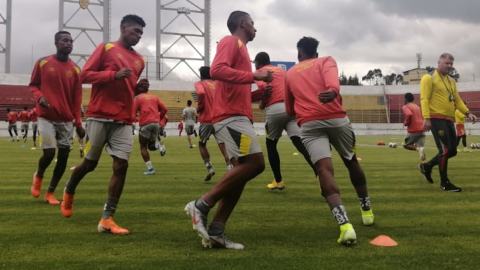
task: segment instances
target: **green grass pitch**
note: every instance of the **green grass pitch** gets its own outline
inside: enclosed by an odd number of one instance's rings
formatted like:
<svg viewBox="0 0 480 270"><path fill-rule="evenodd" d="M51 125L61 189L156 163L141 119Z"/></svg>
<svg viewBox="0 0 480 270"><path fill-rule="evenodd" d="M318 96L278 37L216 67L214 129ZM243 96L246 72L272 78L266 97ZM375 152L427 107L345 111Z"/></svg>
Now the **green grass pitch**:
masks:
<svg viewBox="0 0 480 270"><path fill-rule="evenodd" d="M279 147L286 189L282 191L269 191L265 186L274 179L266 159L266 171L249 183L227 226L227 233L230 238L245 245L245 250L237 251L202 248L200 239L192 229L191 222L183 210L186 203L201 196L217 182L226 169L215 142L211 140L208 145L217 174L210 183L202 181L206 172L197 147L189 149L185 137L169 137L165 139L167 154L163 158L156 152L150 152L157 175L147 176L141 174L147 169L139 154L139 144L135 142L124 190L115 218L118 224L130 230L130 236L117 236L97 233L96 229L106 199L112 161L105 151L96 170L86 176L77 189L73 216L68 219L62 217L59 206L50 206L42 201L55 164L47 170L40 198L36 199L30 195L31 180L41 153L39 149L30 151L31 142L23 149L19 143L7 143L8 138L0 138L0 269L277 269L478 269L480 246L479 236L480 220L480 150L469 153L460 153L448 163L451 182L463 188L461 193L440 192L438 171L434 170L435 185L428 184L416 168L420 158L416 152L405 150L401 147L402 135L385 136L359 136L357 151L366 174L376 220L372 227L362 226L359 206L347 172L337 154L333 157L335 174L348 215L357 233L357 244L352 248L337 244L339 229L318 189L318 182L301 155L292 155L296 151L287 137L282 137ZM55 195L60 199L65 182L72 172L67 169L79 163L78 144L75 144L64 176ZM388 235L399 243L396 247L375 247L368 242L379 235ZM427 158L436 153L432 136L427 136ZM397 149L375 146L378 141L396 142L401 146ZM468 143L480 142L480 136L468 136ZM257 137L265 150L264 137Z"/></svg>

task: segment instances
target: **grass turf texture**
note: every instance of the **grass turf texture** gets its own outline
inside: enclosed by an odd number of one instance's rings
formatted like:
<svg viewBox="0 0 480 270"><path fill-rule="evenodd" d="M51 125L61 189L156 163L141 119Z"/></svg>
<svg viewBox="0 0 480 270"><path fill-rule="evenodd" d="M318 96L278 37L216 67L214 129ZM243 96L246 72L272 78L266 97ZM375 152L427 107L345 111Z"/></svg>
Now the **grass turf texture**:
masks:
<svg viewBox="0 0 480 270"><path fill-rule="evenodd" d="M334 154L335 175L350 219L357 233L357 244L352 248L337 244L339 229L320 193L312 172L301 155L293 155L296 150L286 136L278 143L286 187L284 191L270 191L265 187L273 178L267 159L265 172L249 183L227 226L227 235L246 246L244 251L210 250L202 248L199 238L192 229L191 222L183 210L185 204L203 194L215 184L226 170L218 149L212 140L208 145L217 174L210 182L202 181L206 172L197 147L189 149L185 137L166 137L167 154L163 158L156 152L150 152L157 175L151 176L141 174L147 169L139 153L139 144L135 142L125 187L115 219L118 224L130 230L129 236L117 236L97 233L96 229L106 197L112 162L111 158L104 152L96 171L89 173L77 189L73 216L67 220L61 215L60 206L50 206L42 201L55 164L51 164L45 175L41 197L35 200L30 194L30 185L41 151L20 147L21 143L7 143L8 138L1 138L0 170L0 269L284 269L477 269L480 262L478 232L480 226L479 179L480 170L477 166L480 152L462 153L449 161L449 174L452 182L464 189L461 193L440 192L438 170L433 173L435 184L428 184L417 169L419 158L416 152L404 150L401 146L402 135L384 136L359 136L357 150L367 177L376 220L374 226L368 227L362 225L359 205L347 172L337 154ZM68 168L79 163L78 144L74 144L65 174L56 191L59 200L65 183L71 173ZM368 242L381 234L388 235L399 243L398 247L376 247ZM433 138L427 135L427 159L435 154ZM468 136L469 143L480 141L480 136ZM390 140L401 145L396 149L388 148ZM376 147L378 141L385 141L388 146ZM264 137L257 137L265 150Z"/></svg>

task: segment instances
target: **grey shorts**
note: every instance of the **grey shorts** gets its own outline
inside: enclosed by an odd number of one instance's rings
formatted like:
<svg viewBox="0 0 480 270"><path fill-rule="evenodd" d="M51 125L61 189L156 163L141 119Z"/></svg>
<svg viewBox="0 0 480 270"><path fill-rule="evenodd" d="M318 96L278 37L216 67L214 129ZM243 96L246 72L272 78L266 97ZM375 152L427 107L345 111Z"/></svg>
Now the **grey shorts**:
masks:
<svg viewBox="0 0 480 270"><path fill-rule="evenodd" d="M283 130L287 131L289 137L295 136L300 137L300 129L296 121L296 118L291 116L287 115L284 103L275 103L267 108L266 121L265 126L265 130L267 139L273 140L277 140L282 136Z"/></svg>
<svg viewBox="0 0 480 270"><path fill-rule="evenodd" d="M422 133L407 133L407 136L406 134L405 139L403 145L414 145L418 147L424 147L425 141L425 135L422 131Z"/></svg>
<svg viewBox="0 0 480 270"><path fill-rule="evenodd" d="M334 147L341 157L348 160L352 159L356 152L356 145L355 134L347 116L343 118L339 118L323 120L315 120L304 123L300 128L302 141L308 152L311 160L313 164L322 159L332 157L331 145Z"/></svg>
<svg viewBox="0 0 480 270"><path fill-rule="evenodd" d="M237 159L241 157L263 152L259 144L256 140L256 132L250 120L245 116L235 116L223 120L214 124L215 136L218 140L224 143L226 148L229 159L233 158Z"/></svg>
<svg viewBox="0 0 480 270"><path fill-rule="evenodd" d="M140 127L139 132L140 135L150 141L156 141L159 133L160 128L159 123L155 122L152 122Z"/></svg>
<svg viewBox="0 0 480 270"><path fill-rule="evenodd" d="M24 131L28 131L29 127L29 123L27 122L25 123L21 123L21 130Z"/></svg>
<svg viewBox="0 0 480 270"><path fill-rule="evenodd" d="M70 140L70 135L73 131L73 122L58 122L52 121L42 118L38 118L38 126L39 132L42 137L42 141L41 146L42 149L49 149L58 147L59 148L70 148L71 145Z"/></svg>
<svg viewBox="0 0 480 270"><path fill-rule="evenodd" d="M34 133L36 132L38 128L38 124L37 123L39 122L32 122L32 129Z"/></svg>
<svg viewBox="0 0 480 270"><path fill-rule="evenodd" d="M126 124L114 122L106 122L94 120L87 120L87 132L91 147L85 158L91 160L97 161L100 157L104 146L106 145L106 149L107 153L121 159L128 160L133 146L132 126Z"/></svg>
<svg viewBox="0 0 480 270"><path fill-rule="evenodd" d="M185 125L185 132L188 134L186 135L190 135L194 134L194 125Z"/></svg>
<svg viewBox="0 0 480 270"><path fill-rule="evenodd" d="M8 131L15 130L13 131L17 131L17 125L15 124L9 124L8 127Z"/></svg>

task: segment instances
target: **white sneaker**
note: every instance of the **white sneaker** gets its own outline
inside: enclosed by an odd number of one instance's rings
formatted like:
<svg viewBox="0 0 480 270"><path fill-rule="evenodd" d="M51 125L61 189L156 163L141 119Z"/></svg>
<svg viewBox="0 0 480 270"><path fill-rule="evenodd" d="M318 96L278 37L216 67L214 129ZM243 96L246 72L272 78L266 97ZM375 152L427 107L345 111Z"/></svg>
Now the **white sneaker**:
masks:
<svg viewBox="0 0 480 270"><path fill-rule="evenodd" d="M419 153L421 160L421 161L425 161L426 160L426 156L425 152L424 147L420 147L419 149Z"/></svg>
<svg viewBox="0 0 480 270"><path fill-rule="evenodd" d="M166 154L166 149L165 145L160 144L160 155L163 156Z"/></svg>
<svg viewBox="0 0 480 270"><path fill-rule="evenodd" d="M202 245L206 248L213 248L211 247L230 249L239 250L243 250L244 246L243 245L239 243L235 243L224 234L226 233L222 233L221 235L216 236L210 235L210 237L208 238L203 238L202 241Z"/></svg>
<svg viewBox="0 0 480 270"><path fill-rule="evenodd" d="M200 237L208 239L209 237L207 230L207 216L204 215L195 205L196 201L191 201L185 206L184 210L188 216L189 215L192 218L193 228L198 233Z"/></svg>
<svg viewBox="0 0 480 270"><path fill-rule="evenodd" d="M210 181L213 176L215 175L215 171L214 171L213 167L210 167L208 170L208 172L204 180L205 181Z"/></svg>

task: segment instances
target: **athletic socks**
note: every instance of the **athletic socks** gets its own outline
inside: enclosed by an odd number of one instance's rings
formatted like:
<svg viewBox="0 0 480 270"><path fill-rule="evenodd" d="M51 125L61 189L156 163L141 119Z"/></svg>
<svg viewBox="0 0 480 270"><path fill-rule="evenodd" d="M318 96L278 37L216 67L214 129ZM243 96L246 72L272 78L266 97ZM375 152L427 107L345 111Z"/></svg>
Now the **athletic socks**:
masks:
<svg viewBox="0 0 480 270"><path fill-rule="evenodd" d="M108 197L106 204L105 202L104 211L102 217L102 219L107 219L115 214L115 213L119 199L118 198Z"/></svg>
<svg viewBox="0 0 480 270"><path fill-rule="evenodd" d="M233 164L228 164L227 167L227 171L231 170L231 168L232 170L234 166L233 165Z"/></svg>
<svg viewBox="0 0 480 270"><path fill-rule="evenodd" d="M75 194L75 190L77 185L73 184L70 180L71 179L69 179L66 184L65 190L67 194Z"/></svg>
<svg viewBox="0 0 480 270"><path fill-rule="evenodd" d="M222 234L225 230L225 225L224 223L216 222L211 222L208 229L208 234L210 235L217 236Z"/></svg>
<svg viewBox="0 0 480 270"><path fill-rule="evenodd" d="M214 207L216 203L209 195L208 193L204 195L201 198L197 200L195 205L197 209L199 209L203 214L207 214L208 213L210 209Z"/></svg>
<svg viewBox="0 0 480 270"><path fill-rule="evenodd" d="M146 165L148 170L149 170L153 169L153 165L152 165L151 161L149 161L145 162Z"/></svg>
<svg viewBox="0 0 480 270"><path fill-rule="evenodd" d="M212 165L210 161L205 161L205 165L207 169L213 168L212 167Z"/></svg>
<svg viewBox="0 0 480 270"><path fill-rule="evenodd" d="M344 225L342 224L350 223L346 212L345 207L344 207L339 194L332 194L326 198L326 201L329 206L334 217L337 221L339 225Z"/></svg>
<svg viewBox="0 0 480 270"><path fill-rule="evenodd" d="M368 194L368 189L366 185L363 186L355 187L357 194L359 203L363 211L367 211L370 210L370 198Z"/></svg>

